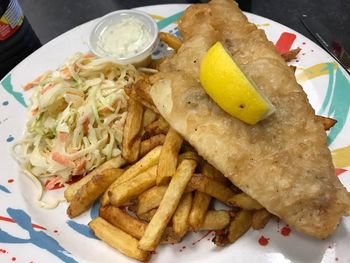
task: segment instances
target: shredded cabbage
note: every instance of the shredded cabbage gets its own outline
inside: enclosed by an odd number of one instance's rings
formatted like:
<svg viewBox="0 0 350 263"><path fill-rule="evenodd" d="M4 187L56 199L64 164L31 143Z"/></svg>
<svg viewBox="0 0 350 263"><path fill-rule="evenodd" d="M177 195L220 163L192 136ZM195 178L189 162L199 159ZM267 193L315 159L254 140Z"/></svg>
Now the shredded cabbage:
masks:
<svg viewBox="0 0 350 263"><path fill-rule="evenodd" d="M43 185L49 179L54 179L63 184L69 181L73 176L84 175L109 159L120 154L123 127L127 113L127 102L123 87L137 81L138 75L137 70L131 65L118 65L106 59L96 57L90 54L77 53L67 60L57 71L47 72L28 85L34 89L28 114L29 118L23 139L14 144L13 153L23 169L32 179L37 178ZM39 201L43 193L39 193L38 199Z"/></svg>

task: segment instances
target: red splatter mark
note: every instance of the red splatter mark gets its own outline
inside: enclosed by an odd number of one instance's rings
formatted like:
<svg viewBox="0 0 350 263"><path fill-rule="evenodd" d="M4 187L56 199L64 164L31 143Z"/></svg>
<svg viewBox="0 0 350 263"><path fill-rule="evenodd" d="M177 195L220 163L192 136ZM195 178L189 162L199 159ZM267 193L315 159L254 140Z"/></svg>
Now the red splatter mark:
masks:
<svg viewBox="0 0 350 263"><path fill-rule="evenodd" d="M58 233L58 230L55 230L52 232L57 233Z"/></svg>
<svg viewBox="0 0 350 263"><path fill-rule="evenodd" d="M269 242L270 238L267 238L263 236L261 236L258 241L261 246L267 246Z"/></svg>
<svg viewBox="0 0 350 263"><path fill-rule="evenodd" d="M7 183L8 182L9 183L13 183L14 181L14 179L8 179Z"/></svg>
<svg viewBox="0 0 350 263"><path fill-rule="evenodd" d="M279 53L281 54L285 53L289 51L293 43L296 38L296 35L291 33L285 32L283 32L280 36L275 45L276 48Z"/></svg>
<svg viewBox="0 0 350 263"><path fill-rule="evenodd" d="M284 236L289 236L289 235L291 231L291 230L288 225L286 226L281 229L281 234Z"/></svg>
<svg viewBox="0 0 350 263"><path fill-rule="evenodd" d="M0 220L3 221L14 223L17 223L11 218L0 216ZM32 227L35 228L41 229L43 230L47 230L47 229L41 226L36 224L32 224Z"/></svg>
<svg viewBox="0 0 350 263"><path fill-rule="evenodd" d="M16 257L12 257L11 259L12 261L16 261Z"/></svg>
<svg viewBox="0 0 350 263"><path fill-rule="evenodd" d="M337 257L334 259L337 261L340 259Z"/></svg>
<svg viewBox="0 0 350 263"><path fill-rule="evenodd" d="M343 173L347 171L346 169L340 168L336 168L335 171L335 175L338 176Z"/></svg>
<svg viewBox="0 0 350 263"><path fill-rule="evenodd" d="M157 252L155 251L150 251L151 254L157 254Z"/></svg>
<svg viewBox="0 0 350 263"><path fill-rule="evenodd" d="M6 253L8 252L4 249L0 249L0 253Z"/></svg>
<svg viewBox="0 0 350 263"><path fill-rule="evenodd" d="M303 42L301 43L304 45L307 43Z"/></svg>
<svg viewBox="0 0 350 263"><path fill-rule="evenodd" d="M183 246L182 249L186 249L186 246Z"/></svg>
<svg viewBox="0 0 350 263"><path fill-rule="evenodd" d="M201 238L192 243L193 246L200 242L200 241L204 239L211 233L212 233L212 231L208 231L208 232L204 234Z"/></svg>

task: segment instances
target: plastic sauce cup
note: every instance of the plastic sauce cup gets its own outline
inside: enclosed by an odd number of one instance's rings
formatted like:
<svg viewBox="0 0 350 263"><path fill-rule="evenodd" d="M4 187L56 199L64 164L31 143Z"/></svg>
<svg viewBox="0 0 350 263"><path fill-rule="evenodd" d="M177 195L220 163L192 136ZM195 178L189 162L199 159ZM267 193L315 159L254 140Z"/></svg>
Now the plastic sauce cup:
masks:
<svg viewBox="0 0 350 263"><path fill-rule="evenodd" d="M119 10L108 14L99 19L95 25L90 33L89 40L89 47L94 54L100 57L107 58L119 64L132 64L138 67L142 67L147 66L150 62L151 56L153 51L157 46L159 41L158 34L158 28L156 23L152 17L145 13L137 10ZM102 35L106 29L116 24L121 23L125 19L130 18L130 17L134 18L141 22L149 31L151 35L151 41L147 45L143 47L136 53L129 56L114 56L103 50L98 44L100 40Z"/></svg>

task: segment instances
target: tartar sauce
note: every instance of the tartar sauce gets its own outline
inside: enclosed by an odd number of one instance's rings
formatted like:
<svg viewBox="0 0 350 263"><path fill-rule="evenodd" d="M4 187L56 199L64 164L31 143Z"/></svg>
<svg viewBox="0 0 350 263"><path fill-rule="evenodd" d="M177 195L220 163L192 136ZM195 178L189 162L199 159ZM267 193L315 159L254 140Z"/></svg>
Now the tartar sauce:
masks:
<svg viewBox="0 0 350 263"><path fill-rule="evenodd" d="M111 25L104 30L99 37L97 45L98 49L108 55L120 58L126 58L132 56L136 54L152 42L152 37L150 29L147 25L140 20L134 17L125 17L120 22Z"/></svg>

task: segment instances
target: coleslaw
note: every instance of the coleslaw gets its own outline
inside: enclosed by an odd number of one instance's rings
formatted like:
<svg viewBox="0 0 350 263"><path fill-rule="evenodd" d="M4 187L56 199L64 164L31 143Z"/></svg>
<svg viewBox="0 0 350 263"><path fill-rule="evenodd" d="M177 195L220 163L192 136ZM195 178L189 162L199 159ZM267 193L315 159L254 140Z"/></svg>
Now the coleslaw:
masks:
<svg viewBox="0 0 350 263"><path fill-rule="evenodd" d="M24 172L32 178L41 189L37 199L41 200L43 192L43 184L48 189L61 185L71 180L73 176L84 175L111 158L120 154L123 132L123 127L127 113L127 102L124 87L135 82L138 77L138 71L131 65L118 65L106 59L96 57L90 54L77 53L67 60L58 70L46 72L35 80L27 84L24 89L32 89L31 105L28 112L29 118L23 138L14 144L13 155L19 162ZM41 202L41 206L53 207L58 204L45 204Z"/></svg>

